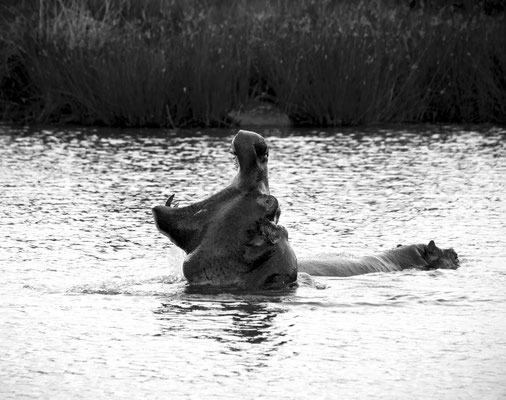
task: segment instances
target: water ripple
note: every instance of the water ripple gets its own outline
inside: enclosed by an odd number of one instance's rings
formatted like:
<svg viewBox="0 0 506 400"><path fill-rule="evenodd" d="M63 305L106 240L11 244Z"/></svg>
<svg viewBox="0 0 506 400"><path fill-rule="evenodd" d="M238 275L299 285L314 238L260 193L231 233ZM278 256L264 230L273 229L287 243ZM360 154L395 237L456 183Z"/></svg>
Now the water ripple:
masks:
<svg viewBox="0 0 506 400"><path fill-rule="evenodd" d="M202 199L226 185L236 171L229 152L232 130L195 131L16 128L0 126L0 199L2 206L0 225L0 327L0 398L191 398L202 392L209 398L279 399L340 397L345 398L502 398L506 352L506 261L505 254L506 133L503 128L436 126L325 130L264 130L270 144L270 184L282 207L281 223L288 228L292 245L300 255L331 251L353 255L371 254L402 244L434 241L442 247L455 246L463 266L455 271L406 271L341 278L300 277L299 287L280 292L236 292L188 288L180 272L184 254L156 231L149 208L175 193L175 204L184 205Z"/></svg>

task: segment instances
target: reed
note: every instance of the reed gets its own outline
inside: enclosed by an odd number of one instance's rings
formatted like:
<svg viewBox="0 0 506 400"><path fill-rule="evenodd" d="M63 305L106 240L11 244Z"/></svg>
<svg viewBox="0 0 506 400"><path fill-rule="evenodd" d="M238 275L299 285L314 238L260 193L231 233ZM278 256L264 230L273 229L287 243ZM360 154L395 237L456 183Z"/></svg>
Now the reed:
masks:
<svg viewBox="0 0 506 400"><path fill-rule="evenodd" d="M181 26L171 21L161 21L153 27L148 25L149 19L142 13L144 19L123 19L122 14L128 10L129 2L106 2L104 7L90 7L79 1L69 1L57 3L53 10L45 10L45 24L34 31L30 20L24 18L22 24L18 23L14 46L20 48L16 62L23 66L32 90L25 117L38 122L68 122L100 125L174 127L199 125L208 126L230 124L228 113L248 96L248 58L242 56L246 38L244 25L224 23L218 26L205 11L194 15L185 22L186 15L180 16L187 25Z"/></svg>
<svg viewBox="0 0 506 400"><path fill-rule="evenodd" d="M228 115L255 98L275 102L295 124L329 126L392 122L506 122L506 26L504 14L490 15L475 11L466 13L434 6L411 9L394 0L356 2L343 0L258 1L154 0L40 0L36 2L13 2L0 26L0 115L2 119L30 122L69 122L81 124L166 127L231 125L235 122Z"/></svg>
<svg viewBox="0 0 506 400"><path fill-rule="evenodd" d="M340 4L334 7L321 3L303 13L303 17L289 17L287 24L279 15L275 15L259 30L267 35L259 41L260 67L266 77L267 84L275 95L279 105L296 124L319 125L352 125L383 122L455 122L506 121L506 97L504 51L506 47L505 21L483 15L473 16L458 14L447 14L447 9L430 15L401 8L384 8L381 3L362 3L358 5Z"/></svg>

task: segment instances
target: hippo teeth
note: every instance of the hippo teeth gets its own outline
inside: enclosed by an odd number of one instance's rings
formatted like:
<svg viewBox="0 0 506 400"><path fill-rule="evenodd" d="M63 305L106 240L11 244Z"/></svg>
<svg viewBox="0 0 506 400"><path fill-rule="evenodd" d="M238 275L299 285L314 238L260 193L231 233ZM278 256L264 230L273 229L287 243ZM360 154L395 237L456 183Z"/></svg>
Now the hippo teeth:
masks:
<svg viewBox="0 0 506 400"><path fill-rule="evenodd" d="M166 202L165 206L168 207L170 207L175 195L173 193L168 199Z"/></svg>
<svg viewBox="0 0 506 400"><path fill-rule="evenodd" d="M277 226L279 219L279 217L278 216L274 214L274 215L267 216L269 217L267 218L270 223L276 226Z"/></svg>

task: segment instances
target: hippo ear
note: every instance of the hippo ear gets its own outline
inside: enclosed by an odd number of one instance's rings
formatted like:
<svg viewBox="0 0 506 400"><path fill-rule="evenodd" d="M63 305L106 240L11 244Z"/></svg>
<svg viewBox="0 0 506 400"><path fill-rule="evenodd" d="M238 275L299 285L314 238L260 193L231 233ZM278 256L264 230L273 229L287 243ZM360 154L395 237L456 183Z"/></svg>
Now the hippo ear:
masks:
<svg viewBox="0 0 506 400"><path fill-rule="evenodd" d="M442 251L436 246L434 241L432 239L426 247L425 252L427 259L431 262L440 258L442 254Z"/></svg>
<svg viewBox="0 0 506 400"><path fill-rule="evenodd" d="M434 241L432 239L427 246L427 250L429 253L433 253L437 250L437 246L436 246Z"/></svg>

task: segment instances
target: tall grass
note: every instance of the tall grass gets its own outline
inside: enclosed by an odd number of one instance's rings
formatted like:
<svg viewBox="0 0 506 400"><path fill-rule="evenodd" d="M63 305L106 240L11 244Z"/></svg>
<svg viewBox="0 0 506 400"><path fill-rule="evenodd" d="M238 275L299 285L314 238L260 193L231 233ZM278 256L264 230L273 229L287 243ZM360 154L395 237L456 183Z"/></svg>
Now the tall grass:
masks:
<svg viewBox="0 0 506 400"><path fill-rule="evenodd" d="M228 113L247 97L249 66L244 52L248 26L226 22L216 24L209 13L213 9L203 10L189 15L181 14L178 22L161 20L140 19L125 20L122 14L130 12L130 2L107 2L95 8L86 3L76 1L53 3L54 9L44 10L44 24L35 30L33 20L21 18L11 39L15 48L19 49L14 61L23 67L27 83L31 88L25 115L28 120L57 122L56 121L119 126L166 126L171 127L193 125L213 126L229 123Z"/></svg>
<svg viewBox="0 0 506 400"><path fill-rule="evenodd" d="M439 121L457 122L506 121L506 87L505 83L506 27L505 21L483 15L464 15L444 10L428 15L423 11L414 12L406 8L386 8L379 2L363 2L357 5L322 3L313 3L302 15L289 17L274 15L264 23L259 34L266 33L266 40L258 40L259 63L269 86L275 94L279 105L295 123L313 125L354 125L374 122Z"/></svg>
<svg viewBox="0 0 506 400"><path fill-rule="evenodd" d="M70 122L84 124L167 127L228 125L235 122L228 115L258 96L276 103L295 124L320 125L352 125L382 122L506 122L506 23L504 14L490 16L481 11L463 12L447 7L418 7L413 10L396 0L370 1L324 0L274 1L138 0L40 0L36 2L22 2L10 8L1 26L0 53L0 115L5 119L33 122Z"/></svg>

